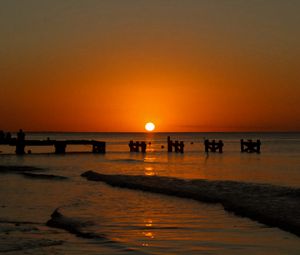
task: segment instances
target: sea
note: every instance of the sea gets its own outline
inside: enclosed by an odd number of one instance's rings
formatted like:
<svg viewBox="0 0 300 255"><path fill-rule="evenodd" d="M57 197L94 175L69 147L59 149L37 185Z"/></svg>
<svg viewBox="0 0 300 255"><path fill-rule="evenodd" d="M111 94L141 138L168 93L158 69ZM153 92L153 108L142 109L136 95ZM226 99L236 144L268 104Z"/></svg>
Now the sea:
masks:
<svg viewBox="0 0 300 255"><path fill-rule="evenodd" d="M0 166L26 166L42 168L37 173L67 178L34 178L12 171L0 172L0 253L9 254L136 254L278 254L300 254L300 238L293 234L225 211L220 204L208 204L197 201L159 194L110 186L100 182L93 182L81 177L82 173L89 170L106 174L114 174L176 177L182 179L232 180L242 182L263 183L300 188L300 133L130 133L84 133L42 132L38 133L26 133L26 139L85 140L106 141L106 154L91 153L91 145L68 145L64 155L54 154L54 146L36 147L25 147L26 154L21 156L15 155L15 147L0 144ZM75 222L87 232L104 238L89 238L59 228L49 227L46 223L56 209L71 222ZM240 139L261 140L261 153L240 153ZM223 153L205 153L204 146L204 139L222 140L224 144ZM173 140L184 141L184 153L167 152L167 136ZM137 141L145 141L147 145L146 153L130 152L128 144L130 140Z"/></svg>

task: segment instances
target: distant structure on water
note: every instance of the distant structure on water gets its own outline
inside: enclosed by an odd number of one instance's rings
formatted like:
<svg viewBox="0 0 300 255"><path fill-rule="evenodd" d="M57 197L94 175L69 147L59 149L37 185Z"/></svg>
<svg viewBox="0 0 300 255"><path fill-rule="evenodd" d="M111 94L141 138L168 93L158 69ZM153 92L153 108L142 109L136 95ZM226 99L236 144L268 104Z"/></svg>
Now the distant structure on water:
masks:
<svg viewBox="0 0 300 255"><path fill-rule="evenodd" d="M51 140L49 137L45 140L31 140L25 139L26 135L22 129L20 129L16 137L12 137L10 132L5 133L3 130L0 130L0 144L2 144L16 147L15 151L17 155L21 155L25 154L25 146L54 146L56 154L62 154L66 153L67 145L91 145L93 153L106 153L106 142L102 141L90 140ZM261 140L253 141L250 139L246 140L242 139L240 141L240 149L243 154L244 152L251 153L260 153L261 145ZM224 142L221 140L218 141L206 139L204 141L205 153L211 152L215 153L216 152L223 153ZM174 143L168 135L167 140L168 152L173 152L180 153L184 153L184 142L176 140ZM146 153L147 144L144 140L142 142L130 140L128 145L131 152L139 152ZM163 149L166 147L162 144L161 148ZM29 150L27 154L31 154L31 150ZM149 146L152 142L148 142Z"/></svg>
<svg viewBox="0 0 300 255"><path fill-rule="evenodd" d="M16 138L12 138L11 136L7 137L7 135L5 136L3 131L0 131L0 144L5 144L10 146L14 146L16 147L16 151L15 151L17 155L24 155L25 153L25 147L28 146L54 146L55 148L55 153L58 154L65 154L67 145L92 145L92 152L95 153L105 153L106 151L106 143L102 141L90 140L52 140L48 138L45 140L26 140L25 138L25 134L21 128L18 133ZM29 154L31 154L31 150L30 149Z"/></svg>
<svg viewBox="0 0 300 255"><path fill-rule="evenodd" d="M173 146L176 153L181 152L179 153L184 153L184 143L185 142L181 141L180 142L176 140L175 142L172 141L170 137L169 135L167 139L168 147L168 152L172 152L173 150Z"/></svg>
<svg viewBox="0 0 300 255"><path fill-rule="evenodd" d="M128 143L130 150L130 152L139 152L140 147L141 148L141 152L144 153L146 152L146 149L147 145L145 141L139 142L140 141L133 142L133 140L130 140L129 145Z"/></svg>
<svg viewBox="0 0 300 255"><path fill-rule="evenodd" d="M205 151L207 154L210 150L212 152L216 152L218 151L219 153L223 153L223 148L224 144L222 140L220 140L217 142L214 140L213 140L210 142L207 138L204 142L205 147Z"/></svg>
<svg viewBox="0 0 300 255"><path fill-rule="evenodd" d="M260 153L260 148L261 144L260 140L258 140L255 142L250 139L246 141L245 142L242 138L241 141L241 152L256 153Z"/></svg>

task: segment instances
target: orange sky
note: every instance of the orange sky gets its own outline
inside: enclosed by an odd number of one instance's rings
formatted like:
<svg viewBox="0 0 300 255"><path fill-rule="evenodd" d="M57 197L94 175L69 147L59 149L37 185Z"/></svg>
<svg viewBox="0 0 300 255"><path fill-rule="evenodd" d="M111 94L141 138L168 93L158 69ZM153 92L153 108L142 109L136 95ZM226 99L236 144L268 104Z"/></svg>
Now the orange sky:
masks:
<svg viewBox="0 0 300 255"><path fill-rule="evenodd" d="M300 1L238 1L163 1L116 1L37 1L31 0L25 1L5 0L0 2L0 129L14 131L20 128L33 131L144 131L144 124L148 121L153 121L157 127L156 131L300 131L300 48L299 17Z"/></svg>

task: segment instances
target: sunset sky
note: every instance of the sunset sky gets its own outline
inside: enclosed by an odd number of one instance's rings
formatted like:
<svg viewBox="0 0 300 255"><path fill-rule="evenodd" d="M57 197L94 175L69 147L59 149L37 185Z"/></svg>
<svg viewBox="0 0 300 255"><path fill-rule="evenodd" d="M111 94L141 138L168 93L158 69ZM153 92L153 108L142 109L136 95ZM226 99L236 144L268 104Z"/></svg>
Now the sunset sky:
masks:
<svg viewBox="0 0 300 255"><path fill-rule="evenodd" d="M14 131L20 128L30 131L144 131L145 122L152 121L156 126L157 131L300 131L300 1L296 0L180 0L50 0L0 0L0 129Z"/></svg>

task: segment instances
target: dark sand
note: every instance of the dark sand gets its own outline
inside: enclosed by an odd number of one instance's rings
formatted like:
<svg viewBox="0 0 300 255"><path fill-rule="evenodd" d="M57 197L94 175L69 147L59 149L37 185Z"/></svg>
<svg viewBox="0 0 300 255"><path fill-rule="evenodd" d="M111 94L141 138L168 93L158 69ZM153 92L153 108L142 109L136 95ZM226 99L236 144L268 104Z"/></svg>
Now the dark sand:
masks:
<svg viewBox="0 0 300 255"><path fill-rule="evenodd" d="M168 177L152 176L143 176L113 175L101 174L91 171L87 171L81 175L92 181L100 181L111 185L125 188L134 189L193 199L200 201L211 203L218 203L222 204L225 210L235 213L237 215L249 218L273 227L277 227L300 236L300 189L264 184L248 183L232 181L186 180Z"/></svg>

